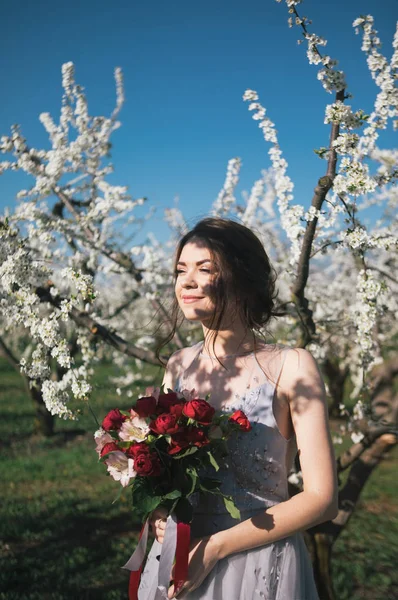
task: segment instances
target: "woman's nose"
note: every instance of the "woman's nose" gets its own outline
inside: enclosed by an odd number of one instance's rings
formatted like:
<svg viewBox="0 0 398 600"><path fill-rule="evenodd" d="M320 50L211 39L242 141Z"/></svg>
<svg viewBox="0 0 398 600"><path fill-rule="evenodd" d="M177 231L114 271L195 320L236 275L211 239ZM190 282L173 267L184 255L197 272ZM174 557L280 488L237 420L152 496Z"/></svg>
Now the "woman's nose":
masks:
<svg viewBox="0 0 398 600"><path fill-rule="evenodd" d="M193 275L186 274L188 275L184 276L181 282L181 286L184 288L196 288L197 286L197 284Z"/></svg>

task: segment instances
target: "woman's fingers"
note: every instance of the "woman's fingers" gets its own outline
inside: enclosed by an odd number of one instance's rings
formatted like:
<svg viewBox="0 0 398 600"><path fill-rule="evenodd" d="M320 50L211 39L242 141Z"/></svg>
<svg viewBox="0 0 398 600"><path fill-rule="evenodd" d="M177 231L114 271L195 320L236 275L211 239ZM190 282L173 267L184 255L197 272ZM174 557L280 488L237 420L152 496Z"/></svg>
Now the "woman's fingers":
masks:
<svg viewBox="0 0 398 600"><path fill-rule="evenodd" d="M167 519L168 514L166 509L162 507L159 507L152 512L152 518L158 519L157 518L163 519Z"/></svg>
<svg viewBox="0 0 398 600"><path fill-rule="evenodd" d="M163 543L164 534L166 527L167 515L167 511L161 507L153 511L150 519L150 523L154 534L156 539L159 543Z"/></svg>
<svg viewBox="0 0 398 600"><path fill-rule="evenodd" d="M170 599L177 598L178 600L182 599L186 597L187 589L187 581L182 588L178 591L176 592L174 584L171 585L168 591L168 599Z"/></svg>

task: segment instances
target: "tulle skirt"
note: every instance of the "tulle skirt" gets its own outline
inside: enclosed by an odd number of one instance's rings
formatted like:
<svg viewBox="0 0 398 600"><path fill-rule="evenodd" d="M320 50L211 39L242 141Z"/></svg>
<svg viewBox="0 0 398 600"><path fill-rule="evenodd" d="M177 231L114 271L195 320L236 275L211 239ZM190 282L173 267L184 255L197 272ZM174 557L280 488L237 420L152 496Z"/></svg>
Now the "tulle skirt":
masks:
<svg viewBox="0 0 398 600"><path fill-rule="evenodd" d="M182 597L191 600L319 600L314 580L311 562L302 534L298 533L273 543L247 551L234 554L220 560L198 588ZM161 551L161 545L154 541L143 572L138 596L139 600L151 600L155 598L157 585L158 557ZM208 535L231 526L229 515L202 515L194 519L193 537ZM241 515L243 520L252 515Z"/></svg>

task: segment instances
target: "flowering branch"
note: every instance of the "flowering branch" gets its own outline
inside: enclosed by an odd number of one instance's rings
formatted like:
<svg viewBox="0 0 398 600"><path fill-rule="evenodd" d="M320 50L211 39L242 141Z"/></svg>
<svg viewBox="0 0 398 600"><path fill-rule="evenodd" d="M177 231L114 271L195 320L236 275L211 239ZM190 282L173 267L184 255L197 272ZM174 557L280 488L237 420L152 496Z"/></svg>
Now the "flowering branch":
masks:
<svg viewBox="0 0 398 600"><path fill-rule="evenodd" d="M89 330L94 335L100 337L104 341L122 353L127 355L152 364L158 365L160 364L156 357L154 352L140 348L128 342L118 335L107 328L91 317L88 313L79 310L75 307L71 306L68 311L69 316L76 324ZM47 302L59 309L66 300L59 295L55 296L50 293L50 288L40 287L36 289L36 293L41 302Z"/></svg>

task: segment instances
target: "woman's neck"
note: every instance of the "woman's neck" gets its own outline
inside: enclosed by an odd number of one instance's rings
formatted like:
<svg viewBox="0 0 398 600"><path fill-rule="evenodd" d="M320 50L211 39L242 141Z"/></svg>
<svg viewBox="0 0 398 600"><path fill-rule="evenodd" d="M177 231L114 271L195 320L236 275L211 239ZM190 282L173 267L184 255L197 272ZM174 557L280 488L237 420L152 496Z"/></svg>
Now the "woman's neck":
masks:
<svg viewBox="0 0 398 600"><path fill-rule="evenodd" d="M203 354L220 358L224 357L250 353L256 349L258 342L255 337L254 333L246 328L241 324L236 324L231 328L227 328L216 331L208 328L203 324L204 341L203 350Z"/></svg>

